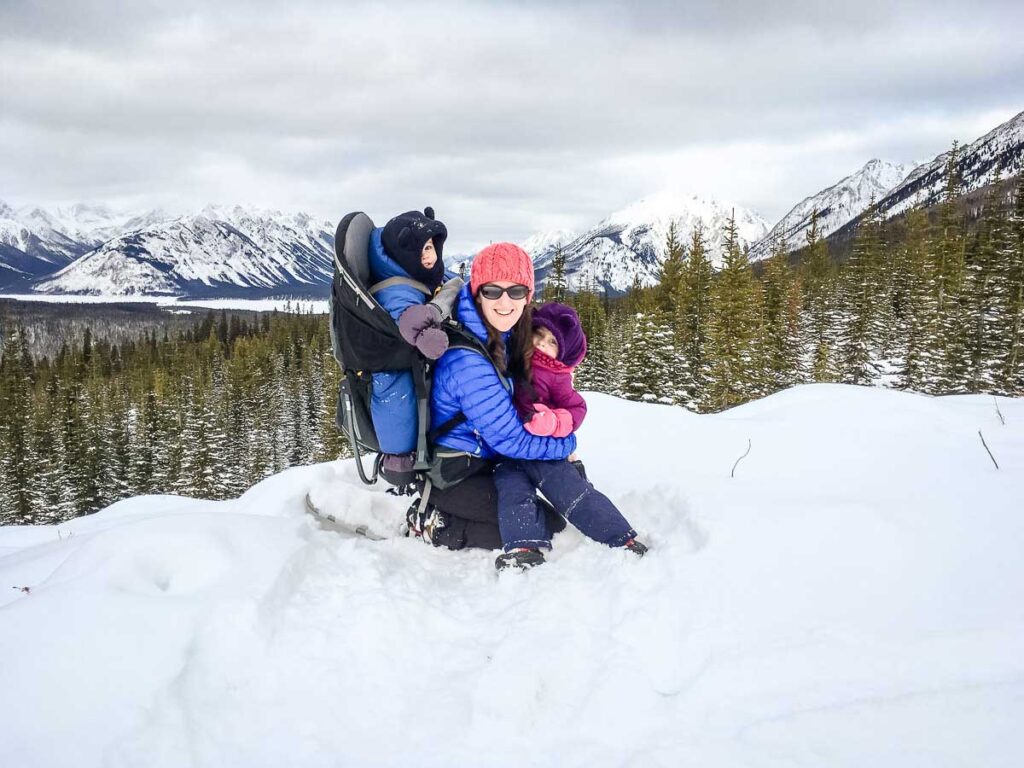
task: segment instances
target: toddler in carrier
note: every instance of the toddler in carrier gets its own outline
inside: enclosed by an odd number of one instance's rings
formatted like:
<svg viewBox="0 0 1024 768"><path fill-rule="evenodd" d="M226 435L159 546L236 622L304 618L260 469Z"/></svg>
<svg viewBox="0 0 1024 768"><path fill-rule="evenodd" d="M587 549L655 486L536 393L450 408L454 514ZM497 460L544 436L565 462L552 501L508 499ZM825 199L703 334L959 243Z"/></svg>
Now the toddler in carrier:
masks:
<svg viewBox="0 0 1024 768"><path fill-rule="evenodd" d="M504 552L495 562L499 570L509 567L527 568L544 562L543 549L550 549L551 536L544 516L535 501L535 490L540 490L558 512L588 537L613 547L624 547L642 557L648 548L636 539L636 533L613 503L587 481L581 464L571 458L563 461L529 461L506 459L497 464L494 477L498 495L498 517ZM533 348L527 380L516 381L514 402L528 432L537 435L563 437L578 430L587 412L585 400L573 387L572 373L586 355L587 343L577 314L570 306L548 302L533 312Z"/></svg>
<svg viewBox="0 0 1024 768"><path fill-rule="evenodd" d="M450 315L452 304L462 284L462 279L445 273L442 255L447 234L446 225L435 219L433 210L428 206L424 212L410 211L393 218L383 227L372 230L369 246L369 265L373 282L370 293L398 324L402 337L428 359L435 360L447 350L448 338L440 323ZM385 454L383 468L392 479L412 472L417 436L417 403L412 373L408 370L374 372L372 378L371 415L381 452Z"/></svg>

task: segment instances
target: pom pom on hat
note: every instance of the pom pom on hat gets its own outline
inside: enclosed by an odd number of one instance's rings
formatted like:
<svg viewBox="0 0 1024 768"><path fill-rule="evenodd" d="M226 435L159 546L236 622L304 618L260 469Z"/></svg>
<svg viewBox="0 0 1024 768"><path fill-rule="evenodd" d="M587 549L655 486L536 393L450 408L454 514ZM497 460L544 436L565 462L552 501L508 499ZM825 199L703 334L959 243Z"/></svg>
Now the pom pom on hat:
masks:
<svg viewBox="0 0 1024 768"><path fill-rule="evenodd" d="M528 254L520 247L512 243L495 243L484 248L473 259L470 274L470 284L471 292L475 296L481 286L491 282L506 281L527 286L529 290L527 301L532 300L534 289L534 271L532 262Z"/></svg>

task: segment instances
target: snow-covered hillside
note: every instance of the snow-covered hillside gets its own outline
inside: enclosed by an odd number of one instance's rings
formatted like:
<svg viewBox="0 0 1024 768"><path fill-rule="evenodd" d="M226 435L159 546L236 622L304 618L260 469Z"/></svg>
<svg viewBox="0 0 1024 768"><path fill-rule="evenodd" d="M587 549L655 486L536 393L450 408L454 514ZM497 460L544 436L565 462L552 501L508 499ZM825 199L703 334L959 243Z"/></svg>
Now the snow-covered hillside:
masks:
<svg viewBox="0 0 1024 768"><path fill-rule="evenodd" d="M665 244L670 224L675 223L680 240L686 245L695 226L699 223L703 226L709 255L716 266L720 266L724 257L723 229L734 211L741 244L752 244L763 238L768 229L768 223L754 211L705 197L664 191L644 198L612 214L581 234L561 230L536 234L520 245L531 255L535 265L538 285L543 285L549 272L558 246L562 247L566 260L566 271L569 287L574 290L592 285L602 288L606 286L617 292L627 291L638 274L643 285L651 285L657 282L660 267L666 255Z"/></svg>
<svg viewBox="0 0 1024 768"><path fill-rule="evenodd" d="M580 451L596 484L618 503L653 549L642 561L566 532L557 536L549 563L527 574L495 574L492 552L445 552L402 537L380 542L319 530L302 510L306 491L334 511L393 532L404 501L358 483L352 461L297 468L269 478L235 501L214 502L143 496L60 526L0 530L0 764L14 766L450 766L1015 766L1024 759L1024 520L1024 401L1001 399L978 396L933 398L881 389L815 385L799 387L715 416L590 394L591 413L580 433ZM1000 464L997 471L980 442L979 428Z"/></svg>
<svg viewBox="0 0 1024 768"><path fill-rule="evenodd" d="M120 235L38 284L36 289L45 293L119 295L160 294L196 297L214 295L221 297L289 293L324 297L333 274L333 227L329 222L315 220L305 214L285 215L278 211L261 211L240 207L226 208L209 206L198 214L162 222Z"/></svg>
<svg viewBox="0 0 1024 768"><path fill-rule="evenodd" d="M865 211L872 202L882 199L888 191L898 184L913 170L913 166L876 159L872 159L859 170L816 194L806 198L795 206L758 242L750 248L752 258L761 259L769 257L780 247L786 253L804 246L812 215L816 210L818 215L817 225L819 236L825 237Z"/></svg>

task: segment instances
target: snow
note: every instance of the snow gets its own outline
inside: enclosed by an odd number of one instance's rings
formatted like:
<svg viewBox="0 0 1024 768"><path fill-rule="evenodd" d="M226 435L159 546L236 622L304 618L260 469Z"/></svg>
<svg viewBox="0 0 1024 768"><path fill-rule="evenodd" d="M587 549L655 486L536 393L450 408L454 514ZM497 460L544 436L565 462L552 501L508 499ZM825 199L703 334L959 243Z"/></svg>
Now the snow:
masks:
<svg viewBox="0 0 1024 768"><path fill-rule="evenodd" d="M597 486L615 500L653 549L643 561L566 532L556 537L549 563L527 574L495 574L492 552L438 550L401 537L378 542L319 529L302 508L306 491L333 512L393 534L408 501L359 484L352 460L297 468L270 477L234 501L214 502L164 496L131 498L92 516L53 527L0 528L0 764L23 766L641 765L646 766L1018 766L1024 758L1024 515L1024 400L971 396L934 398L873 388L805 385L715 416L589 394L590 414L580 433L580 451ZM979 429L1001 465L995 469L979 440Z"/></svg>

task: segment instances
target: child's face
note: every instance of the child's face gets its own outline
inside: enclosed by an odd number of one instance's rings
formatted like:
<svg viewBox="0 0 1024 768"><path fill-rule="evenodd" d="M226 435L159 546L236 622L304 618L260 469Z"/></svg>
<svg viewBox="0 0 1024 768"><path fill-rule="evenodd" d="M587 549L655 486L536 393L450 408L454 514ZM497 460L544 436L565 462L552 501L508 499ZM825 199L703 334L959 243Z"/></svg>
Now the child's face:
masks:
<svg viewBox="0 0 1024 768"><path fill-rule="evenodd" d="M421 264L424 268L431 269L435 264L437 260L437 254L435 250L432 238L425 243L421 253Z"/></svg>
<svg viewBox="0 0 1024 768"><path fill-rule="evenodd" d="M533 343L535 348L540 350L553 359L557 359L559 348L556 340L551 331L544 327L538 325L533 332Z"/></svg>

